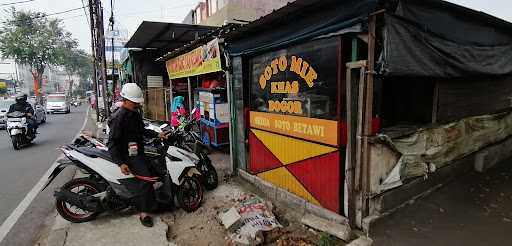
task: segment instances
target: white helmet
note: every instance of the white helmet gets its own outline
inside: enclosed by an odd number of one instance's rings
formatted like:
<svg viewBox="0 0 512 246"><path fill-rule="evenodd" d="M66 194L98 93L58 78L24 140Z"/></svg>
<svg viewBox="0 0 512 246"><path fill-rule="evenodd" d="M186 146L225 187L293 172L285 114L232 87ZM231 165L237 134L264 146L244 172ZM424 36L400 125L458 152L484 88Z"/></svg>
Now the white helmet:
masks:
<svg viewBox="0 0 512 246"><path fill-rule="evenodd" d="M127 83L123 85L121 92L121 97L122 97L127 100L137 103L143 103L144 99L142 91L140 87L135 83Z"/></svg>

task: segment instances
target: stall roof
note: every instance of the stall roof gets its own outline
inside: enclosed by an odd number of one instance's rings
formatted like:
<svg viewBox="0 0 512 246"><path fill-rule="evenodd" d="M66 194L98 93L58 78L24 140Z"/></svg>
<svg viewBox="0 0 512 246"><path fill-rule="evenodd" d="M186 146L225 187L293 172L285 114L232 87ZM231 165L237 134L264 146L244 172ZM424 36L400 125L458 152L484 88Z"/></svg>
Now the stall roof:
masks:
<svg viewBox="0 0 512 246"><path fill-rule="evenodd" d="M175 23L153 22L147 21L143 21L136 31L125 45L126 48L144 48L168 50L173 50L189 43L199 37L202 36L215 29L217 27L208 26L194 25Z"/></svg>
<svg viewBox="0 0 512 246"><path fill-rule="evenodd" d="M282 48L319 37L326 34L337 32L362 23L364 27L369 15L379 10L385 10L382 32L384 52L381 61L381 73L387 76L460 77L478 75L486 76L512 74L512 52L507 52L512 50L512 24L496 17L442 0L297 0L281 8L248 24L225 36L228 50L232 56L253 55Z"/></svg>

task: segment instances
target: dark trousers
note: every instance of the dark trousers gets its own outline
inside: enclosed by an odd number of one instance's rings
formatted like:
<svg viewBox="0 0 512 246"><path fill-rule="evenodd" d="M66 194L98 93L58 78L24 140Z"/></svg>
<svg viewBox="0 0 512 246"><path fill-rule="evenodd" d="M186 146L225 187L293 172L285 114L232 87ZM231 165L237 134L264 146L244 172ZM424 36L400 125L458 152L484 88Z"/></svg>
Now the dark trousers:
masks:
<svg viewBox="0 0 512 246"><path fill-rule="evenodd" d="M139 212L150 212L154 211L157 207L155 196L155 192L153 186L154 181L150 181L154 177L149 168L149 162L146 162L144 156L140 156L130 157L129 156L127 165L129 166L130 170L135 177L134 181L129 183L132 183L129 188L134 195L130 200Z"/></svg>

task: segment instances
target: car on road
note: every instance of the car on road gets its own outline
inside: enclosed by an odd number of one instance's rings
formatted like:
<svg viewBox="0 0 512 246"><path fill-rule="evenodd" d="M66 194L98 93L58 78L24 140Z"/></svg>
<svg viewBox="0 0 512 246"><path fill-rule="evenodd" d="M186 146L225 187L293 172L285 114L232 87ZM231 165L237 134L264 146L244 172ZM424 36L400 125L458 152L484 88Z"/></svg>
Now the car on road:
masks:
<svg viewBox="0 0 512 246"><path fill-rule="evenodd" d="M34 110L35 118L37 124L45 123L46 121L46 112L45 108L34 100L28 100Z"/></svg>
<svg viewBox="0 0 512 246"><path fill-rule="evenodd" d="M4 129L6 127L6 123L7 117L6 115L9 109L10 105L14 104L15 102L15 100L11 99L7 99L3 100L0 100L0 129Z"/></svg>
<svg viewBox="0 0 512 246"><path fill-rule="evenodd" d="M66 113L70 113L70 107L69 98L64 94L49 94L48 96L47 94L46 107L46 112L47 112L51 114L59 112Z"/></svg>

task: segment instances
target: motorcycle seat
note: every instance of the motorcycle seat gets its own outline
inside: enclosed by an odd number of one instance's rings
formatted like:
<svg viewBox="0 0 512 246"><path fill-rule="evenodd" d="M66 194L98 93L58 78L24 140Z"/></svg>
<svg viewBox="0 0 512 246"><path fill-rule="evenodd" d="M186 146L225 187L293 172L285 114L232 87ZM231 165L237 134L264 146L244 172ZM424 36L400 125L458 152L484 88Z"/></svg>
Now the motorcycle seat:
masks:
<svg viewBox="0 0 512 246"><path fill-rule="evenodd" d="M99 158L97 157L104 159L108 161L113 162L113 158L112 160L110 153L108 151L95 148L91 147L79 147L78 150L81 153L92 158Z"/></svg>

